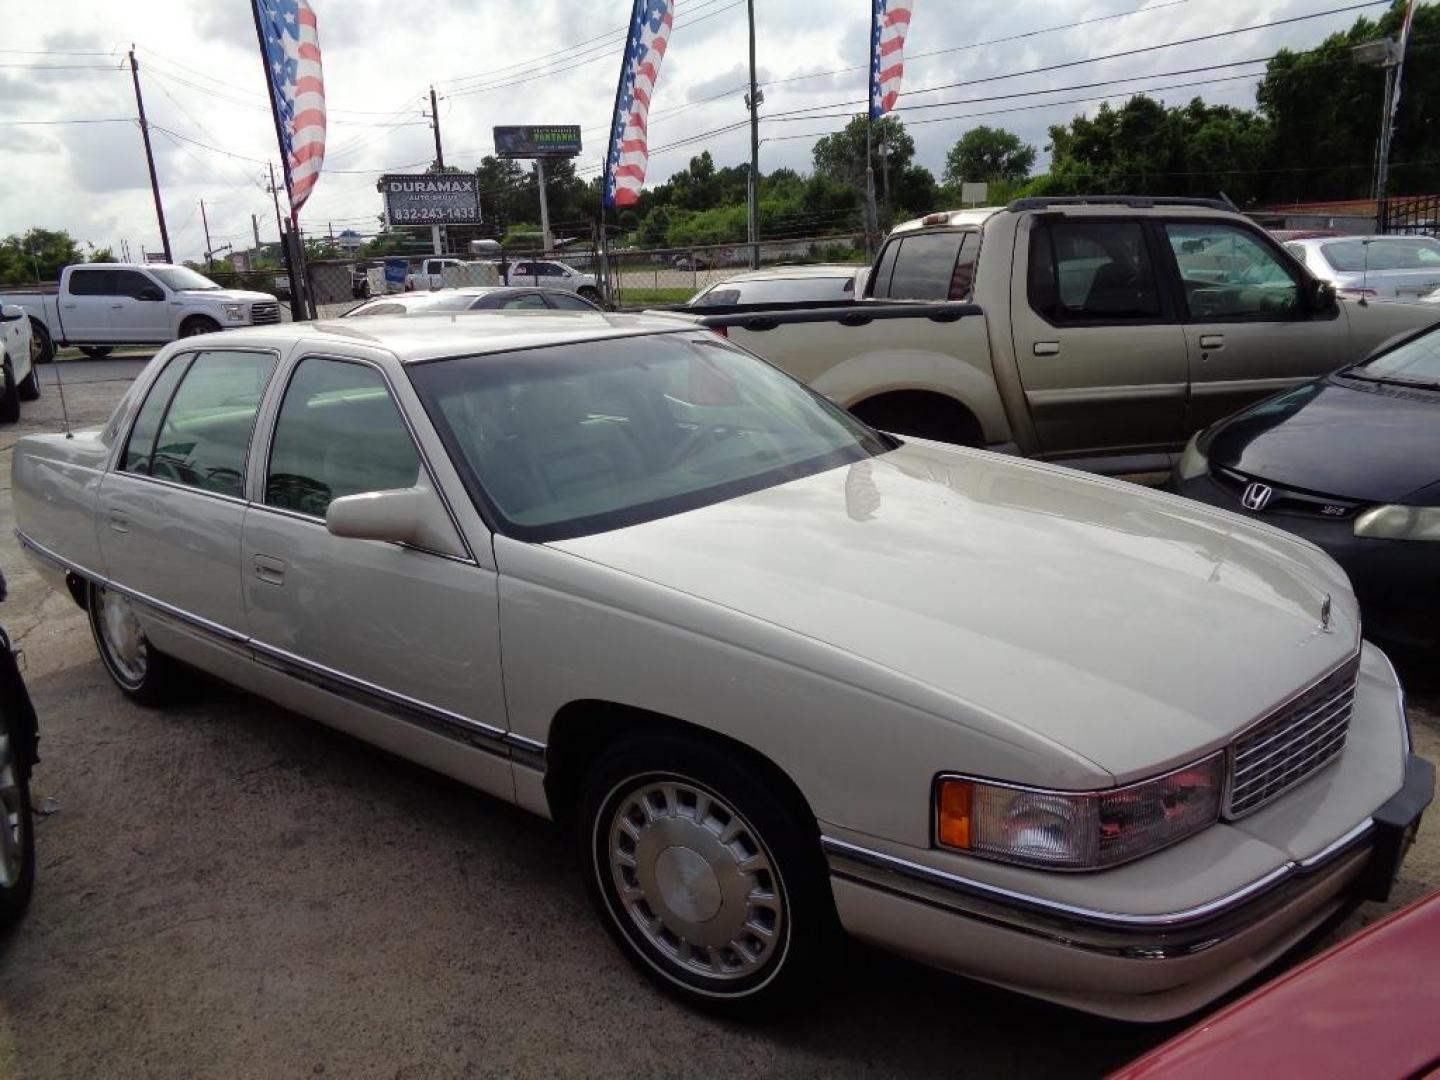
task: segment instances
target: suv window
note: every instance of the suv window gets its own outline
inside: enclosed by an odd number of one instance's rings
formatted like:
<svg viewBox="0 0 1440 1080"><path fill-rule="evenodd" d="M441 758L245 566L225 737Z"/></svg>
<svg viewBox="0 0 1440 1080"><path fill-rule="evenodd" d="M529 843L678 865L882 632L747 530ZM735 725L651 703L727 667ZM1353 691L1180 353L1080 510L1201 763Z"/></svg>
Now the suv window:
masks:
<svg viewBox="0 0 1440 1080"><path fill-rule="evenodd" d="M421 463L410 434L381 374L361 363L311 357L301 361L286 391L275 430L265 488L264 503L322 518L333 499L361 493L410 487L417 483Z"/></svg>
<svg viewBox="0 0 1440 1080"><path fill-rule="evenodd" d="M68 281L69 292L73 295L111 295L110 271L101 269L76 269L71 271Z"/></svg>
<svg viewBox="0 0 1440 1080"><path fill-rule="evenodd" d="M146 289L154 290L158 287L150 279L140 272L132 270L114 270L110 291L114 295L140 299L142 291Z"/></svg>
<svg viewBox="0 0 1440 1080"><path fill-rule="evenodd" d="M1028 292L1032 308L1052 323L1153 319L1161 315L1160 293L1141 223L1064 221L1040 224L1031 232Z"/></svg>
<svg viewBox="0 0 1440 1080"><path fill-rule="evenodd" d="M1168 223L1164 227L1178 266L1190 315L1197 320L1248 318L1282 318L1296 314L1300 306L1300 284L1278 256L1246 229L1220 223Z"/></svg>
<svg viewBox="0 0 1440 1080"><path fill-rule="evenodd" d="M200 353L188 367L166 410L150 460L149 475L197 488L237 497L242 496L244 467L257 408L277 361L273 354L220 351Z"/></svg>
<svg viewBox="0 0 1440 1080"><path fill-rule="evenodd" d="M122 471L146 474L150 473L150 462L161 420L177 385L193 359L193 355L180 355L172 358L152 384L133 424L121 465Z"/></svg>
<svg viewBox="0 0 1440 1080"><path fill-rule="evenodd" d="M898 299L929 300L960 300L969 298L973 277L975 256L978 251L978 236L975 232L938 231L918 233L904 237L899 243L888 285L883 280L886 267L883 257L874 295Z"/></svg>

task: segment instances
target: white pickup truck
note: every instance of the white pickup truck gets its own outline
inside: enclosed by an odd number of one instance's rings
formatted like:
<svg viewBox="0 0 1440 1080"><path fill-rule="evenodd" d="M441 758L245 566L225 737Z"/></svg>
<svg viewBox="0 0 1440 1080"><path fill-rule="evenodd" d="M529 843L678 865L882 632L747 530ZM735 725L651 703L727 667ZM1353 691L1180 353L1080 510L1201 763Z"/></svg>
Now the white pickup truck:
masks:
<svg viewBox="0 0 1440 1080"><path fill-rule="evenodd" d="M983 445L1109 474L1167 473L1192 433L1265 396L1358 361L1391 336L1440 322L1440 305L1340 299L1260 228L1227 204L1212 200L1098 196L1020 200L1005 208L935 213L895 228L882 247L861 297L847 304L744 304L683 309L885 431L956 443ZM876 307L915 306L910 318L880 319ZM915 301L949 301L952 310L930 316ZM970 307L957 318L956 302Z"/></svg>
<svg viewBox="0 0 1440 1080"><path fill-rule="evenodd" d="M187 336L244 326L280 323L280 302L268 293L226 289L184 265L88 263L64 267L58 285L36 291L0 293L0 301L24 308L37 341L36 358L42 363L51 361L56 346L79 346L88 356L103 356L119 345L159 345Z"/></svg>
<svg viewBox="0 0 1440 1080"><path fill-rule="evenodd" d="M497 285L501 284L497 267L491 262L467 260L450 257L427 257L419 262L405 278L405 291L432 291L448 288Z"/></svg>

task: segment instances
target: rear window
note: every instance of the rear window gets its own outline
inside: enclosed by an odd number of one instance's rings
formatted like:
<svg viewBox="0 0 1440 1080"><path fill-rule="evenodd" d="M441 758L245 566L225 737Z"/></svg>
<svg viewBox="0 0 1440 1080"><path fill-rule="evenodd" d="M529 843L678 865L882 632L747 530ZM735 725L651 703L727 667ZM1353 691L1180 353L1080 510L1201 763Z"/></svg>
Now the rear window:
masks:
<svg viewBox="0 0 1440 1080"><path fill-rule="evenodd" d="M964 300L970 298L979 243L977 232L946 230L911 234L891 243L882 255L877 272L874 296L915 300Z"/></svg>
<svg viewBox="0 0 1440 1080"><path fill-rule="evenodd" d="M1321 244L1321 250L1329 264L1338 272L1352 272L1398 270L1440 270L1440 242L1426 238L1415 239L1345 240Z"/></svg>

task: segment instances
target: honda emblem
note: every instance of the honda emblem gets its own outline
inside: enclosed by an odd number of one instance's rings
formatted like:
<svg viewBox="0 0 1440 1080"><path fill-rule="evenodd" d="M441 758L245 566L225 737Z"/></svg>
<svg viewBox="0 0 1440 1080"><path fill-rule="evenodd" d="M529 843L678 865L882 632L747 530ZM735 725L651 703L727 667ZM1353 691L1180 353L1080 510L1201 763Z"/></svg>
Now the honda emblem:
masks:
<svg viewBox="0 0 1440 1080"><path fill-rule="evenodd" d="M1268 504L1274 492L1270 486L1257 482L1252 482L1245 489L1241 497L1241 503L1246 509L1257 512L1262 511Z"/></svg>

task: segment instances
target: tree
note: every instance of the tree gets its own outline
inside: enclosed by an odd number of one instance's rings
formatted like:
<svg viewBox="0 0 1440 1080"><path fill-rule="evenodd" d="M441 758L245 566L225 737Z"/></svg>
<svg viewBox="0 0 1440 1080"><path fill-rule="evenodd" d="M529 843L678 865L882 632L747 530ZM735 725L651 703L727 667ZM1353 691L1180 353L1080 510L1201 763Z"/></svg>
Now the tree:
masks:
<svg viewBox="0 0 1440 1080"><path fill-rule="evenodd" d="M60 270L66 265L84 261L83 251L68 232L33 228L21 236L11 235L0 242L0 284L17 285L39 281L52 281L58 279Z"/></svg>
<svg viewBox="0 0 1440 1080"><path fill-rule="evenodd" d="M988 182L999 180L1018 181L1028 176L1036 157L1034 146L1022 143L1019 137L1006 130L982 125L969 130L956 142L947 155L944 180L947 185L958 188L965 181Z"/></svg>
<svg viewBox="0 0 1440 1080"><path fill-rule="evenodd" d="M88 261L94 263L107 263L116 261L113 251L109 246L102 247L97 249L93 244L86 244L90 249L90 253Z"/></svg>
<svg viewBox="0 0 1440 1080"><path fill-rule="evenodd" d="M850 185L863 193L866 189L866 116L856 115L842 130L818 140L812 150L815 172L831 180ZM888 167L892 173L901 173L913 163L915 144L899 119L891 114L873 122L872 151L878 186L879 148L883 143L888 149Z"/></svg>

